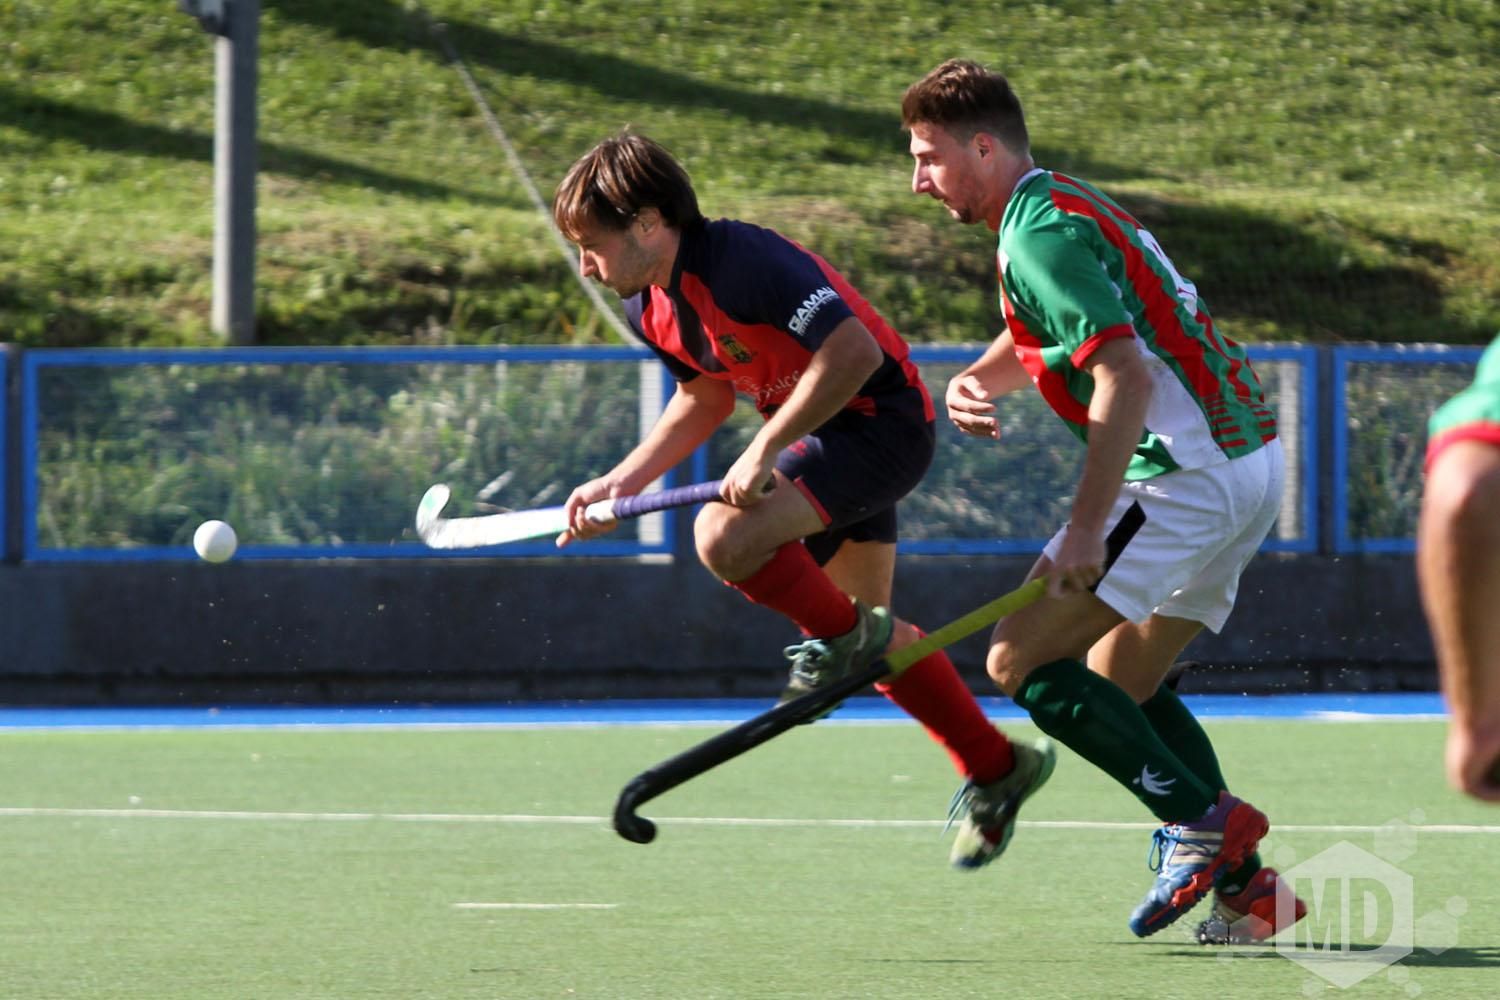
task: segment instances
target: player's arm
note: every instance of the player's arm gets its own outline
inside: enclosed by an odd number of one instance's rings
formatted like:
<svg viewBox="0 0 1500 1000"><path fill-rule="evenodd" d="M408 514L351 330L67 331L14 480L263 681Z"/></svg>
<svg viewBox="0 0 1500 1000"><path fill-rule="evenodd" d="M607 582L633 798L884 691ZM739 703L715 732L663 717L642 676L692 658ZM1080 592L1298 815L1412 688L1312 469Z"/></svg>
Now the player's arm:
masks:
<svg viewBox="0 0 1500 1000"><path fill-rule="evenodd" d="M1427 477L1419 521L1417 565L1424 607L1433 638L1443 690L1452 716L1446 754L1448 779L1457 790L1482 799L1500 802L1500 619L1494 611L1500 604L1500 476L1500 448L1484 441L1458 440L1444 448L1434 460Z"/></svg>
<svg viewBox="0 0 1500 1000"><path fill-rule="evenodd" d="M723 495L729 503L742 506L760 500L764 485L771 478L779 452L839 413L877 370L885 356L877 340L857 318L850 316L840 321L813 353L804 372L786 400L764 424L725 475Z"/></svg>
<svg viewBox="0 0 1500 1000"><path fill-rule="evenodd" d="M973 436L999 440L1000 433L993 400L1030 384L1030 377L1016 356L1013 338L1009 330L1005 330L995 339L978 359L950 380L945 391L945 403L948 417L961 432Z"/></svg>
<svg viewBox="0 0 1500 1000"><path fill-rule="evenodd" d="M1054 563L1048 590L1055 596L1089 588L1101 577L1105 558L1107 522L1134 452L1142 437L1152 389L1151 376L1139 354L1134 335L1107 339L1090 353L1081 365L1095 381L1088 411L1088 445L1066 532Z"/></svg>
<svg viewBox="0 0 1500 1000"><path fill-rule="evenodd" d="M571 528L556 540L561 547L576 539L585 539L612 529L613 524L602 528L583 517L588 504L606 498L636 494L667 471L684 460L728 418L735 406L734 390L728 383L702 376L678 384L661 416L641 442L609 472L574 489L565 504Z"/></svg>

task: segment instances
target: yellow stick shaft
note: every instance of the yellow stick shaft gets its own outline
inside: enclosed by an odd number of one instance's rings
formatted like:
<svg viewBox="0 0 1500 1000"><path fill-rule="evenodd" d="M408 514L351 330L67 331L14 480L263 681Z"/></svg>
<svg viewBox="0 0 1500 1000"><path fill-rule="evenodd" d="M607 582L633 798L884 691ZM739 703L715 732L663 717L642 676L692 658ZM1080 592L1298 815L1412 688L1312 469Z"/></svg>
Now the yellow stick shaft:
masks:
<svg viewBox="0 0 1500 1000"><path fill-rule="evenodd" d="M1039 577L971 611L911 644L887 655L884 659L890 670L889 676L896 676L921 659L1029 605L1046 592L1046 577Z"/></svg>

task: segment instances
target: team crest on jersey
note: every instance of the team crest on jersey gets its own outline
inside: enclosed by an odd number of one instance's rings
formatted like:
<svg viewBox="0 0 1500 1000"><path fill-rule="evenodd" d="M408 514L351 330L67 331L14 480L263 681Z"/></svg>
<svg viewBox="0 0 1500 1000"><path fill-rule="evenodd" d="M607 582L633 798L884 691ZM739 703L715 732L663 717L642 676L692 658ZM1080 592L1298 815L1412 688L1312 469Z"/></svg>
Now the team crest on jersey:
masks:
<svg viewBox="0 0 1500 1000"><path fill-rule="evenodd" d="M721 347L727 352L734 361L741 364L747 364L753 360L754 354L731 334L722 334L716 338Z"/></svg>

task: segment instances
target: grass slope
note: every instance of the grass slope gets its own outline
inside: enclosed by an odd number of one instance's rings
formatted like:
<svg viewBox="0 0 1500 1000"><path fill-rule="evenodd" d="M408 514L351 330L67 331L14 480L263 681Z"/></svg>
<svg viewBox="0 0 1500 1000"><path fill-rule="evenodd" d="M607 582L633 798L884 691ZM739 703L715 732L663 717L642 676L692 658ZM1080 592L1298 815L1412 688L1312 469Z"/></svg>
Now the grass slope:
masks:
<svg viewBox="0 0 1500 1000"><path fill-rule="evenodd" d="M989 234L953 225L937 205L911 196L897 108L903 87L946 56L972 56L1008 73L1027 104L1038 161L1098 182L1144 219L1239 339L1486 341L1500 326L1500 226L1495 179L1500 163L1500 10L1488 0L1283 0L1230 4L1168 2L995 4L983 11L902 0L785 4L764 0L674 0L640 5L592 0L262 0L258 329L263 343L434 343L594 341L608 336L429 29L424 10L445 23L545 197L569 162L601 136L630 123L669 143L690 166L709 214L751 217L807 242L848 272L909 337L919 340L983 340L996 324ZM213 43L166 0L0 0L0 332L29 345L215 343L208 327L212 241Z"/></svg>

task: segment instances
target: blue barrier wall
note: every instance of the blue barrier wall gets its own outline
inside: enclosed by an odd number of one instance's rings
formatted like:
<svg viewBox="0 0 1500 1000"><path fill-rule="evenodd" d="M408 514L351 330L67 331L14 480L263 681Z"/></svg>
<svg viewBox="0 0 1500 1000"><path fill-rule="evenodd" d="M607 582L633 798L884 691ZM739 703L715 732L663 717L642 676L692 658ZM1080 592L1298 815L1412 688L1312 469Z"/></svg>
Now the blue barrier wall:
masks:
<svg viewBox="0 0 1500 1000"><path fill-rule="evenodd" d="M787 677L782 648L798 638L788 622L721 584L692 560L476 559L199 562L29 563L0 565L0 704L474 701L643 697L775 697ZM1344 690L1433 690L1437 682L1409 557L1382 555L1341 557L1262 553L1246 568L1235 612L1221 636L1204 633L1182 657L1197 662L1183 689L1263 693ZM900 615L932 630L1020 584L1031 556L908 556L897 567L894 606ZM983 670L987 628L949 648L953 661L974 691L995 693Z"/></svg>
<svg viewBox="0 0 1500 1000"><path fill-rule="evenodd" d="M773 696L783 682L789 625L716 582L692 557L689 517L662 520L557 557L549 542L458 556L427 551L410 534L414 504L427 483L447 478L463 486L471 510L558 502L586 470L606 467L632 445L670 390L654 360L624 349L32 352L9 359L19 389L8 413L9 558L0 573L0 703L467 700L673 696ZM1433 688L1436 681L1404 526L1411 521L1429 407L1469 378L1478 352L1413 350L1390 353L1287 346L1254 350L1257 367L1278 403L1293 474L1277 530L1243 576L1239 606L1224 633L1196 639L1185 657L1204 662L1185 682L1191 690L1270 691ZM896 610L930 629L1017 585L1066 499L1080 448L1023 398L1005 414L1010 437L997 446L960 439L947 429L933 475L902 512L907 544L896 576ZM199 520L229 512L246 520L244 557L216 567L196 561L187 542ZM754 415L743 414L678 474L702 479L723 468ZM935 390L978 349L922 347L915 352ZM954 661L976 690L988 693L982 633L953 646Z"/></svg>

